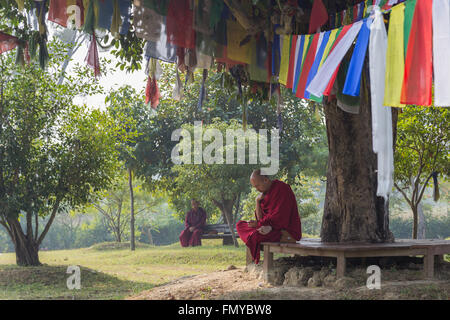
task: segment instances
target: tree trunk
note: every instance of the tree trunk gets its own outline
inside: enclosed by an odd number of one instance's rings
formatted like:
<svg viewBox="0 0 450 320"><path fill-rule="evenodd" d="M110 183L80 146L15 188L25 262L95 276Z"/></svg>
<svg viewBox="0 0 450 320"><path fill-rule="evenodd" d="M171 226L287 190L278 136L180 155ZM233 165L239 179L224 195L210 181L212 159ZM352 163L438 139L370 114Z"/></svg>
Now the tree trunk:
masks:
<svg viewBox="0 0 450 320"><path fill-rule="evenodd" d="M22 266L37 266L41 265L38 254L39 249L39 245L32 239L28 239L23 232L21 228L20 222L17 220L8 219L8 222L11 228L12 241L15 247L16 259L17 265Z"/></svg>
<svg viewBox="0 0 450 320"><path fill-rule="evenodd" d="M39 249L40 248L33 243L28 243L30 242L26 241L24 246L19 240L18 242L13 244L15 245L16 261L17 265L22 266L37 266L41 265L38 254Z"/></svg>
<svg viewBox="0 0 450 320"><path fill-rule="evenodd" d="M149 244L152 245L154 245L154 243L150 228L145 228L147 236L149 240Z"/></svg>
<svg viewBox="0 0 450 320"><path fill-rule="evenodd" d="M425 239L426 237L426 233L425 235L426 230L426 226L425 215L424 216L422 202L419 202L418 207L417 205L418 217L418 229L417 227L418 233L418 239Z"/></svg>
<svg viewBox="0 0 450 320"><path fill-rule="evenodd" d="M130 242L131 250L134 251L135 249L135 228L134 207L134 198L132 180L132 172L130 168L128 168L129 181L130 197L130 211L131 209L130 218Z"/></svg>
<svg viewBox="0 0 450 320"><path fill-rule="evenodd" d="M412 237L413 239L417 239L418 235L418 210L417 206L413 206L412 208L413 214L413 224Z"/></svg>
<svg viewBox="0 0 450 320"><path fill-rule="evenodd" d="M237 241L236 235L234 231L235 226L232 222L233 218L233 207L234 201L230 200L225 200L221 203L215 200L213 200L213 201L217 207L218 206L221 211L225 221L227 224L230 230L232 236L233 242L235 247L239 247L239 245Z"/></svg>
<svg viewBox="0 0 450 320"><path fill-rule="evenodd" d="M337 105L335 99L331 102L324 102L329 150L329 155L327 173L327 187L321 231L321 237L323 242L391 242L395 240L389 229L388 202L376 195L377 185L377 158L372 147L371 107L366 91L361 85L361 102L359 114L353 114L342 111ZM393 118L395 128L397 116Z"/></svg>

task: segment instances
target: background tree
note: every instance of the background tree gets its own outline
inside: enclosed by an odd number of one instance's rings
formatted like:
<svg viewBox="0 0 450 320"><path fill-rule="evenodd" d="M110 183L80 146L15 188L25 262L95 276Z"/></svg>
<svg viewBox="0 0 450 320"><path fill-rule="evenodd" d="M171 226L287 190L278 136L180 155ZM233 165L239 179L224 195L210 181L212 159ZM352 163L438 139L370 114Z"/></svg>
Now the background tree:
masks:
<svg viewBox="0 0 450 320"><path fill-rule="evenodd" d="M419 215L421 208L420 204L423 198L424 193L427 187L431 186L432 182L433 174L441 179L448 179L450 166L449 155L450 147L449 143L450 121L450 114L447 108L425 107L406 107L399 116L397 131L397 143L395 153L395 187L402 195L410 207L413 214L413 219L412 238L417 239L418 235Z"/></svg>
<svg viewBox="0 0 450 320"><path fill-rule="evenodd" d="M47 70L43 71L34 63L22 67L14 65L12 53L0 56L0 223L7 231L15 246L17 265L40 265L38 255L39 247L46 235L57 213L82 206L90 201L98 191L108 186L117 169L116 148L118 133L111 118L104 112L96 111L89 112L80 107L73 105L73 98L79 94L91 94L99 91L98 85L87 80L88 70L80 68L62 84L57 84L61 73L60 69L67 49L58 40L50 43L52 53ZM50 216L45 227L39 235L39 217ZM20 223L22 217L26 222L25 231Z"/></svg>

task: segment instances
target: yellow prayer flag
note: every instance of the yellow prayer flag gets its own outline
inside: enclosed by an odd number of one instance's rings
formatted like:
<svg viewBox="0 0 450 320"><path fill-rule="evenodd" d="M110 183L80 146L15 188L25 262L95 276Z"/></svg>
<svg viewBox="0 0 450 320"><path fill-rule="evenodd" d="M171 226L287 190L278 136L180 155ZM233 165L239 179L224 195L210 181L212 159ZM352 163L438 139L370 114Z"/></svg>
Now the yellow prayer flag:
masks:
<svg viewBox="0 0 450 320"><path fill-rule="evenodd" d="M286 86L287 82L289 67L290 51L291 39L292 35L284 35L283 38L282 50L280 66L279 79L279 83L280 83Z"/></svg>
<svg viewBox="0 0 450 320"><path fill-rule="evenodd" d="M404 37L404 16L405 2L393 7L391 12L388 37L388 44L386 60L385 87L384 106L395 107L403 107L404 105L400 103L404 73L405 64L404 57L404 45L403 41Z"/></svg>

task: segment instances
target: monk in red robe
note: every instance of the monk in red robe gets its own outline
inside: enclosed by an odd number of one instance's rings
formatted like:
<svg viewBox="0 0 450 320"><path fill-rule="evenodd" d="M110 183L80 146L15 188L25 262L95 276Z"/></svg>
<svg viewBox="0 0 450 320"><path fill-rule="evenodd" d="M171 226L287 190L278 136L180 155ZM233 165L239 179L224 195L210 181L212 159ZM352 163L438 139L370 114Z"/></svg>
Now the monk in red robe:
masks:
<svg viewBox="0 0 450 320"><path fill-rule="evenodd" d="M278 180L271 180L266 176L261 175L260 170L255 170L250 177L251 184L261 193L256 199L256 208L255 213L256 221L239 221L236 226L239 237L249 248L254 262L258 265L260 257L260 243L265 242L280 242L282 235L293 242L300 240L302 235L301 228L301 224L296 199L291 187L287 184Z"/></svg>
<svg viewBox="0 0 450 320"><path fill-rule="evenodd" d="M204 209L200 207L198 201L192 198L191 203L192 209L186 214L185 223L185 229L181 233L179 238L182 247L193 246L201 246L201 236L203 232L202 228L203 228L206 222L206 213Z"/></svg>

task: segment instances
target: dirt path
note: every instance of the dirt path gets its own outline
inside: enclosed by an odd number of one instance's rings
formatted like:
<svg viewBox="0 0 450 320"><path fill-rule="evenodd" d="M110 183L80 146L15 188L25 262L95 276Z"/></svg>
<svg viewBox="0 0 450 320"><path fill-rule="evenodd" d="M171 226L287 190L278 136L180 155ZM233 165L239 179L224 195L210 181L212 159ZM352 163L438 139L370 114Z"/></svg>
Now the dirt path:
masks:
<svg viewBox="0 0 450 320"><path fill-rule="evenodd" d="M134 300L140 299L151 300L187 300L220 299L228 300L243 299L279 299L286 300L290 299L301 300L358 299L441 299L448 300L450 296L450 281L436 280L398 281L383 282L381 290L369 290L364 286L357 286L344 288L316 287L317 288L275 286L265 283L253 274L245 272L244 267L205 274L180 278L168 284L145 291L136 296L127 298Z"/></svg>

